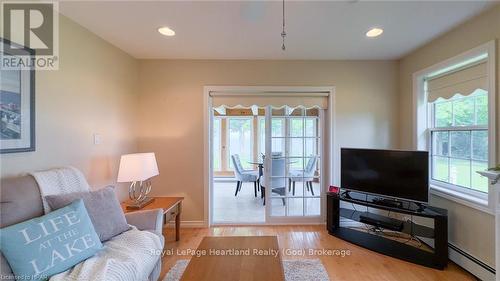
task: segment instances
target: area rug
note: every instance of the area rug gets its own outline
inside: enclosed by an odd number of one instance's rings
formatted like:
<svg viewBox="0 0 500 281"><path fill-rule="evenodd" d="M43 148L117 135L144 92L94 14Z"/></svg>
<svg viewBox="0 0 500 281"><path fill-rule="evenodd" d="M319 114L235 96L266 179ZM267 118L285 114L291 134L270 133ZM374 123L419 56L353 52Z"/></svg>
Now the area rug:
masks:
<svg viewBox="0 0 500 281"><path fill-rule="evenodd" d="M283 263L285 278L286 281L299 281L308 280L325 281L329 281L329 278L325 268L319 259L307 259L303 260L284 260ZM189 262L189 260L178 260L174 266L170 270L167 274L163 281L178 281L181 277Z"/></svg>

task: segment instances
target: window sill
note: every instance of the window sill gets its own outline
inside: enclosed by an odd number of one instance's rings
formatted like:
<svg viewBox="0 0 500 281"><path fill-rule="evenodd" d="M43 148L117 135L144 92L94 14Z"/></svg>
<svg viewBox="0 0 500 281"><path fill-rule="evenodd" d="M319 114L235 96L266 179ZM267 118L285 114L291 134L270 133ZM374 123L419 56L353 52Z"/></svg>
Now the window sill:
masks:
<svg viewBox="0 0 500 281"><path fill-rule="evenodd" d="M452 201L486 213L493 215L495 214L493 210L489 207L488 200L480 198L470 195L459 192L434 185L431 185L430 192L432 194Z"/></svg>

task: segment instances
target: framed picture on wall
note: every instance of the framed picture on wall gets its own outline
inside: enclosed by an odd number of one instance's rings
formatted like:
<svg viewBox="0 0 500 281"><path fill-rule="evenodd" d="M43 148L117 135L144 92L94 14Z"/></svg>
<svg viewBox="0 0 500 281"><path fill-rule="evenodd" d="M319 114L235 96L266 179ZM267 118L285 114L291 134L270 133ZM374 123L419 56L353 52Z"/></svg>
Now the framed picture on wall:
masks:
<svg viewBox="0 0 500 281"><path fill-rule="evenodd" d="M35 151L35 72L34 68L26 68L14 69L1 67L0 72L0 153L9 153ZM0 38L2 46L0 53L0 59L6 59L14 55L4 52L6 44L11 44L8 40ZM34 56L35 52L32 50L20 47L28 56Z"/></svg>

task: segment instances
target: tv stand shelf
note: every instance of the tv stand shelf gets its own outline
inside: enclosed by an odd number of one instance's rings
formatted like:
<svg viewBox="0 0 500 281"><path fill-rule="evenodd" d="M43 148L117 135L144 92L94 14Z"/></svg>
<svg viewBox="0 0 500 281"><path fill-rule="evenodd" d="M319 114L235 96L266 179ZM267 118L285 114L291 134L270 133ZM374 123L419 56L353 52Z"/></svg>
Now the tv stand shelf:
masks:
<svg viewBox="0 0 500 281"><path fill-rule="evenodd" d="M418 205L414 203L403 201L401 203L401 208L391 206L375 204L376 197L352 192L339 194L333 193L327 193L327 229L331 235L355 244L383 254L433 268L442 269L447 265L448 257L447 210L429 206ZM376 213L378 216L382 216L380 211L363 211L340 207L340 202L346 202L368 207L377 210L383 210L411 216L414 218L422 217L434 220L434 228L416 223L412 220L399 220L391 217L391 220L402 223L402 229L396 232L431 241L430 250L418 248L403 242L355 228L342 226L340 222L340 218L356 222L363 223L360 217L364 215Z"/></svg>
<svg viewBox="0 0 500 281"><path fill-rule="evenodd" d="M408 221L402 221L403 225L403 229L400 232L405 234L428 238L435 238L434 229ZM359 222L361 223L360 216L369 212L363 212L345 208L340 208L340 217L342 217Z"/></svg>

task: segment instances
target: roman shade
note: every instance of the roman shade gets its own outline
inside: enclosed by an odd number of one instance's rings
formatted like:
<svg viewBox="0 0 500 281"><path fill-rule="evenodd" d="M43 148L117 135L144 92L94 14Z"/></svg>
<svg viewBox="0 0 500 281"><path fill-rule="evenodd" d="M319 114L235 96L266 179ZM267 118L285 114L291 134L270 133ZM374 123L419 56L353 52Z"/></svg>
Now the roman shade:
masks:
<svg viewBox="0 0 500 281"><path fill-rule="evenodd" d="M456 70L433 77L427 80L428 101L433 102L439 98L448 99L452 98L454 95L458 94L465 96L472 94L476 89L482 89L488 92L487 61L481 61L476 63L462 67Z"/></svg>
<svg viewBox="0 0 500 281"><path fill-rule="evenodd" d="M328 92L306 92L302 93L294 92L267 92L249 93L211 92L210 95L212 98L212 107L218 107L223 106L229 108L234 108L241 107L248 108L253 106L264 107L269 105L275 107L281 107L285 106L294 107L302 106L306 108L313 108L328 109Z"/></svg>

